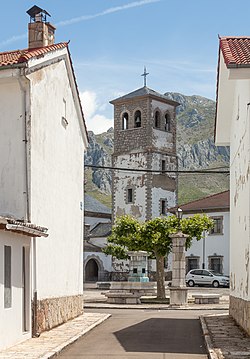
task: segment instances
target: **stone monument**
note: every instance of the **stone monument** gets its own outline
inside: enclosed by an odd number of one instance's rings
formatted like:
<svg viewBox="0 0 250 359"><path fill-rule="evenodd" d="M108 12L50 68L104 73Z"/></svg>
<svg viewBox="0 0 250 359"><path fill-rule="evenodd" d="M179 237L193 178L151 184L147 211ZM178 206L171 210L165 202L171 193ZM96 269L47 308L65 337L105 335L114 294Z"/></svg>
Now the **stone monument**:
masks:
<svg viewBox="0 0 250 359"><path fill-rule="evenodd" d="M180 231L170 236L172 240L172 280L172 284L170 288L170 306L181 306L187 304L187 294L188 290L186 286L185 275L186 277L185 264L185 243L188 236L184 234Z"/></svg>

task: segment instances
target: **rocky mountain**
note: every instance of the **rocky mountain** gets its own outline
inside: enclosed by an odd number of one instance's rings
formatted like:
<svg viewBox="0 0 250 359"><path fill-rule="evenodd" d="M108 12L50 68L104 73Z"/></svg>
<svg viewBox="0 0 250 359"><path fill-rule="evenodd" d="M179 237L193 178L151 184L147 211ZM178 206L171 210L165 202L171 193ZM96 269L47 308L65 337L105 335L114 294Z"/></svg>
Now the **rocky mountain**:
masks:
<svg viewBox="0 0 250 359"><path fill-rule="evenodd" d="M209 99L199 96L185 96L181 94L166 92L166 96L180 103L180 105L177 109L177 149L179 169L188 169L192 170L197 169L228 169L229 163L229 147L216 147L213 140L214 132L215 102ZM189 174L179 176L179 204L183 203L215 193L229 189L229 176L220 174ZM85 156L85 164L99 165L104 166L111 166L111 156L113 149L113 128L98 136L89 131L89 136L90 142L88 150ZM85 189L88 194L98 199L105 204L110 206L111 180L111 170L89 169L86 171L87 177L87 181Z"/></svg>

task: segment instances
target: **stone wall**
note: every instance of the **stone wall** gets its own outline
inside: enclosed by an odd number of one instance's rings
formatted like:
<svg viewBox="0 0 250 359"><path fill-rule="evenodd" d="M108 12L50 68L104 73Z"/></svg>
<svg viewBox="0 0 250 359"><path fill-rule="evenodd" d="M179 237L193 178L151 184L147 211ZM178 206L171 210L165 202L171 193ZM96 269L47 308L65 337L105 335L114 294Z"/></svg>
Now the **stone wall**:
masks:
<svg viewBox="0 0 250 359"><path fill-rule="evenodd" d="M49 330L52 328L64 323L71 319L75 318L83 313L83 295L77 295L75 296L71 296L54 298L50 298L42 300L38 300L37 307L37 332L40 333L44 331Z"/></svg>
<svg viewBox="0 0 250 359"><path fill-rule="evenodd" d="M233 317L238 324L246 331L249 336L250 334L250 302L236 297L230 296L229 314Z"/></svg>

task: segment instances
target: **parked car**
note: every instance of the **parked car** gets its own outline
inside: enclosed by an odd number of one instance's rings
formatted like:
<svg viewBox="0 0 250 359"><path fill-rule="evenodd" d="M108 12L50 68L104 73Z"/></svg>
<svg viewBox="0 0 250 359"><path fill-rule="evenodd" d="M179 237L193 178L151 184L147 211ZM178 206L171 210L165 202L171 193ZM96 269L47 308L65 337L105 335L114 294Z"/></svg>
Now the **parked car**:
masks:
<svg viewBox="0 0 250 359"><path fill-rule="evenodd" d="M229 287L229 277L211 270L203 269L193 269L188 272L186 276L186 282L189 287L192 287L196 285L208 285L217 288L220 286L227 287Z"/></svg>

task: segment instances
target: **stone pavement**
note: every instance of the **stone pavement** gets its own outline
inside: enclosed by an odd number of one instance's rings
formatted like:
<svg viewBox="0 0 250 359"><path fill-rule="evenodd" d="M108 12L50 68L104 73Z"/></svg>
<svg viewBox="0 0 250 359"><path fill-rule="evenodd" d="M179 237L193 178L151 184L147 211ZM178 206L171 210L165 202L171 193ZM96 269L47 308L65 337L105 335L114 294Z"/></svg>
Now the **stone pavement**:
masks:
<svg viewBox="0 0 250 359"><path fill-rule="evenodd" d="M206 343L210 359L250 359L250 337L239 327L228 313L223 314L209 315L200 318L201 320L202 328Z"/></svg>
<svg viewBox="0 0 250 359"><path fill-rule="evenodd" d="M95 327L110 317L110 314L90 313L84 313L84 314L68 322L49 331L43 333L37 338L29 339L4 351L0 352L0 358L3 359L41 359L46 359L56 357L65 347L74 342Z"/></svg>

